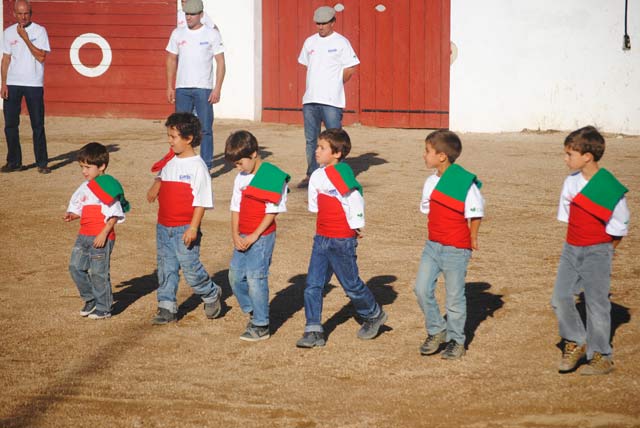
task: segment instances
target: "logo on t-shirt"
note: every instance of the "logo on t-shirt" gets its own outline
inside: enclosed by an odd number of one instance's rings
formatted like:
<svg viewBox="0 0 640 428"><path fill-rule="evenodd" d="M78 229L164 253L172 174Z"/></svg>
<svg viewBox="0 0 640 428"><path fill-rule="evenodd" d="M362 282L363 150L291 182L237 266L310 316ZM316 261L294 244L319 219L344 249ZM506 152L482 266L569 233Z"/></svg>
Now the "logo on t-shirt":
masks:
<svg viewBox="0 0 640 428"><path fill-rule="evenodd" d="M182 40L179 42L178 43L179 48L181 46L185 46L187 45L187 41L186 40Z"/></svg>
<svg viewBox="0 0 640 428"><path fill-rule="evenodd" d="M202 41L198 44L203 45L207 45L210 43L207 41Z"/></svg>
<svg viewBox="0 0 640 428"><path fill-rule="evenodd" d="M333 53L338 51L338 49L336 48L332 48L334 49L328 49L328 53Z"/></svg>
<svg viewBox="0 0 640 428"><path fill-rule="evenodd" d="M10 45L13 46L17 45L18 44L18 40L16 39L11 41L10 40Z"/></svg>
<svg viewBox="0 0 640 428"><path fill-rule="evenodd" d="M182 174L178 177L180 181L190 182L191 178L192 177L188 174Z"/></svg>

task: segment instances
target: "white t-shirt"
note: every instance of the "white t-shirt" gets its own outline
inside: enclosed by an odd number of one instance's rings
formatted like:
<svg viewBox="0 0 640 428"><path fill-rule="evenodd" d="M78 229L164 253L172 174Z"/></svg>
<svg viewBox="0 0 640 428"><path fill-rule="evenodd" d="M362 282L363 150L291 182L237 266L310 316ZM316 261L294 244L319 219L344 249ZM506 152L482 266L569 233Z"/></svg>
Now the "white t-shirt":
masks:
<svg viewBox="0 0 640 428"><path fill-rule="evenodd" d="M356 65L360 62L349 41L338 33L334 32L328 36L322 37L316 33L305 40L298 59L299 63L307 67L306 84L306 90L302 100L302 104L317 103L334 106L340 108L344 108L346 103L343 79L343 70Z"/></svg>
<svg viewBox="0 0 640 428"><path fill-rule="evenodd" d="M561 193L557 217L558 221L569 223L569 217L570 205L575 196L581 191L588 182L579 171L570 175L565 179ZM606 226L605 232L612 236L626 236L628 233L628 225L630 217L630 212L625 197L622 197L615 207L612 216Z"/></svg>
<svg viewBox="0 0 640 428"><path fill-rule="evenodd" d="M200 156L196 155L185 158L173 157L162 169L157 176L164 182L181 183L189 186L177 186L174 190L177 192L190 191L193 196L192 207L203 207L207 209L213 208L213 194L209 172L206 165Z"/></svg>
<svg viewBox="0 0 640 428"><path fill-rule="evenodd" d="M468 219L484 217L484 200L477 185L473 183L470 188L465 199L465 210L464 217ZM430 199L432 193L440 179L440 175L434 174L427 178L423 187L422 196L420 204L420 211L425 214L428 214L430 210Z"/></svg>
<svg viewBox="0 0 640 428"><path fill-rule="evenodd" d="M17 23L4 30L3 49L4 54L11 55L11 60L7 73L7 85L38 87L43 87L44 69L44 64L37 61L22 38L17 33ZM32 22L26 29L29 39L34 46L47 52L51 52L47 33L44 27Z"/></svg>
<svg viewBox="0 0 640 428"><path fill-rule="evenodd" d="M242 198L242 193L254 177L256 174L249 174L241 171L235 178L231 201L230 206L230 210L234 212L240 212L240 205ZM285 181L281 194L282 196L279 204L275 204L268 202L265 203L265 213L269 214L272 213L281 213L286 212L287 190L287 184Z"/></svg>
<svg viewBox="0 0 640 428"><path fill-rule="evenodd" d="M213 64L214 56L224 52L223 42L219 31L203 25L198 30L191 30L187 28L177 28L173 30L166 51L178 55L178 64L175 88L199 88L212 89L214 80L214 69Z"/></svg>
<svg viewBox="0 0 640 428"><path fill-rule="evenodd" d="M357 229L365 227L364 206L364 199L361 193L357 190L353 190L343 196L339 192L328 177L325 171L325 166L315 170L310 177L308 189L308 210L314 213L318 213L318 195L322 194L336 198L340 201L348 223L351 229Z"/></svg>
<svg viewBox="0 0 640 428"><path fill-rule="evenodd" d="M177 13L177 28L187 28L185 12L180 9ZM215 24L205 11L201 19L201 23L206 26L210 28L218 30L217 26Z"/></svg>

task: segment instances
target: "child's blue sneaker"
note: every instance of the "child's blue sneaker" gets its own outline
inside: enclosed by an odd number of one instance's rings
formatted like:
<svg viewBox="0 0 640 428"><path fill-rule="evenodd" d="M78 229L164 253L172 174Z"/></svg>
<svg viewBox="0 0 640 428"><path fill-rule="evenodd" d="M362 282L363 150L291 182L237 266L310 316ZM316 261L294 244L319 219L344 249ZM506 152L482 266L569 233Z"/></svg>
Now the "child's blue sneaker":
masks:
<svg viewBox="0 0 640 428"><path fill-rule="evenodd" d="M96 310L95 300L89 300L91 301L86 301L80 313L81 316L86 317L92 313Z"/></svg>
<svg viewBox="0 0 640 428"><path fill-rule="evenodd" d="M96 310L88 316L88 318L96 320L102 319L106 319L111 317L111 313L107 311L104 311Z"/></svg>
<svg viewBox="0 0 640 428"><path fill-rule="evenodd" d="M269 326L258 326L254 325L250 322L247 326L245 332L241 334L239 338L245 341L256 341L265 340L270 337L270 331Z"/></svg>
<svg viewBox="0 0 640 428"><path fill-rule="evenodd" d="M320 347L325 346L326 342L323 333L319 332L304 332L303 337L296 342L296 346L300 348L307 348Z"/></svg>

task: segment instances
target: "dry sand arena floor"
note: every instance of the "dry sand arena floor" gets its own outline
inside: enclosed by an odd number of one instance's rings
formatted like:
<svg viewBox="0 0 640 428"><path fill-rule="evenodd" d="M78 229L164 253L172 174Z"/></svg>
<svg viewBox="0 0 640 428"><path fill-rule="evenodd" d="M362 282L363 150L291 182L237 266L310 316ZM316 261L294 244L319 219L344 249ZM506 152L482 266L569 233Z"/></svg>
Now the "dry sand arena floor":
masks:
<svg viewBox="0 0 640 428"><path fill-rule="evenodd" d="M630 190L628 198L632 215L631 236L623 240L615 255L611 296L616 370L610 376L589 378L576 374L560 375L555 371L560 354L555 317L549 303L565 229L555 218L560 188L568 172L563 162L563 140L567 132L487 134L461 134L464 150L459 162L480 176L488 209L479 236L480 250L474 253L467 277L468 353L460 362L420 356L418 349L425 336L423 318L411 289L426 235L426 218L418 210L421 188L428 173L421 158L426 130L377 129L357 126L347 127L355 146L348 160L365 189L367 226L358 250L360 273L389 314L387 326L375 341L358 341L353 311L335 278L326 289L324 315L328 344L322 349L302 350L294 346L304 327L303 290L316 219L306 209L306 192L294 188L290 194L287 213L278 218L278 237L270 275L272 339L251 344L237 339L247 321L229 290L227 275L231 252L229 198L235 173L221 158L224 141L232 130L245 128L257 135L265 158L290 172L294 185L302 178L305 167L302 127L239 121L215 121L216 161L213 175L216 209L205 214L202 261L216 282L223 287L226 306L222 319L207 320L200 303L183 281L179 290L180 320L170 326L151 326L156 306L155 204L146 203L145 194L152 181L150 166L168 150L162 121L62 118L46 119L52 175L42 176L32 167L23 172L0 175L4 195L0 199L0 331L0 427L187 427L218 426L337 427L627 427L640 426L640 311L640 239L640 137L607 135L607 149L601 165L611 169ZM111 269L115 304L111 320L93 321L79 317L81 301L66 267L79 224L61 221L70 195L83 180L73 155L83 144L94 140L106 144L112 153L108 171L123 183L133 209L119 228ZM21 126L25 164L33 161L28 117ZM6 143L0 144L0 158L5 159Z"/></svg>

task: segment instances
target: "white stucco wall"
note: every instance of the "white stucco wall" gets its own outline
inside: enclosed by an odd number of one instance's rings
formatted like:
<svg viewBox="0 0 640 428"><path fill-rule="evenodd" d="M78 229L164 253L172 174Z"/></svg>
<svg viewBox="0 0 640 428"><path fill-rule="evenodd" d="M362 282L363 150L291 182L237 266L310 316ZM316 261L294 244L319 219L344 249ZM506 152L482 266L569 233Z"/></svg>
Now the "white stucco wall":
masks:
<svg viewBox="0 0 640 428"><path fill-rule="evenodd" d="M259 120L261 112L261 99L262 89L261 80L262 58L261 51L262 47L261 0L242 0L232 2L228 0L204 0L205 10L220 29L225 47L226 73L220 102L214 106L214 117Z"/></svg>
<svg viewBox="0 0 640 428"><path fill-rule="evenodd" d="M631 51L622 51L624 28L624 1L580 0L540 0L533 2L514 2L503 0L488 0L480 2L451 0L451 38L458 48L458 55L451 67L450 128L461 131L518 131L524 128L570 130L590 123L606 131L640 134L640 0L629 0L628 31L631 37Z"/></svg>

